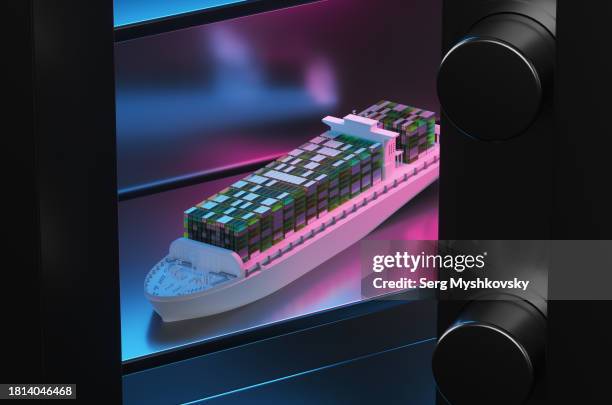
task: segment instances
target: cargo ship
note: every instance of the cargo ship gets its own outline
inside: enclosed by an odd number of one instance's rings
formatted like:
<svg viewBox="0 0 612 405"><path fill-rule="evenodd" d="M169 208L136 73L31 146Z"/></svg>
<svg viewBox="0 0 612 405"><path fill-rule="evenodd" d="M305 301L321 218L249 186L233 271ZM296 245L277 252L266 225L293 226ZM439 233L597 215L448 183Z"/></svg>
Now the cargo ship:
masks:
<svg viewBox="0 0 612 405"><path fill-rule="evenodd" d="M168 254L149 271L144 284L145 295L164 322L170 322L214 315L246 305L271 294L302 276L364 237L439 177L439 133L435 113L389 101L381 101L358 114L354 112L341 119L329 116L323 119L329 130L184 212L184 235L170 243Z"/></svg>

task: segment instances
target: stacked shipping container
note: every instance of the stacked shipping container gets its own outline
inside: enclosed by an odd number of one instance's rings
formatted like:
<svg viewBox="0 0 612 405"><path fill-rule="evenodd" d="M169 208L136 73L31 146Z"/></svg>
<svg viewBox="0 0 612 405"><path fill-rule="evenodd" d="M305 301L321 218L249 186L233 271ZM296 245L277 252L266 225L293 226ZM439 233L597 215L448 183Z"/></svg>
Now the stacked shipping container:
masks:
<svg viewBox="0 0 612 405"><path fill-rule="evenodd" d="M235 251L245 261L277 244L293 232L298 231L310 222L322 216L381 181L383 164L383 144L344 134L333 137L322 134L291 152L186 211L184 217L185 237ZM365 117L379 120L379 126L400 133L396 147L405 151L404 163L412 162L418 157L418 153L435 144L435 118L433 113L390 102L381 102L359 114Z"/></svg>
<svg viewBox="0 0 612 405"><path fill-rule="evenodd" d="M341 135L332 139L325 136L319 136L217 194L186 211L184 217L185 237L236 251L244 261L278 243L291 233L299 230L311 221L327 213L370 187L381 179L382 157L382 144L345 135Z"/></svg>
<svg viewBox="0 0 612 405"><path fill-rule="evenodd" d="M436 144L437 138L435 131L435 123L436 117L434 112L427 111L401 104L395 103L388 101L382 101L365 110L358 115L379 121L380 127L400 134L396 142L396 148L403 151L403 163L411 163L417 160L420 154Z"/></svg>

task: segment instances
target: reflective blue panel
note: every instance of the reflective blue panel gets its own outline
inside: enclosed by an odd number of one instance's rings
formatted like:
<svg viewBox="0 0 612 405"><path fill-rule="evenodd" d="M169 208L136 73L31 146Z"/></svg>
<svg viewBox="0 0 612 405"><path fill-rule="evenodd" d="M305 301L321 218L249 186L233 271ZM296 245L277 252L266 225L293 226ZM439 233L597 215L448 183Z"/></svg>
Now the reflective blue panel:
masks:
<svg viewBox="0 0 612 405"><path fill-rule="evenodd" d="M175 0L171 1L165 0L114 0L114 25L117 27L141 22L156 19L192 12L230 4L245 2L246 0Z"/></svg>
<svg viewBox="0 0 612 405"><path fill-rule="evenodd" d="M328 129L320 120L327 115L342 117L354 110L362 110L382 99L399 100L432 111L438 111L435 85L440 56L440 1L385 0L385 7L380 7L380 0L328 0L214 23L115 44L118 180L120 190L175 177L263 159L286 153Z"/></svg>

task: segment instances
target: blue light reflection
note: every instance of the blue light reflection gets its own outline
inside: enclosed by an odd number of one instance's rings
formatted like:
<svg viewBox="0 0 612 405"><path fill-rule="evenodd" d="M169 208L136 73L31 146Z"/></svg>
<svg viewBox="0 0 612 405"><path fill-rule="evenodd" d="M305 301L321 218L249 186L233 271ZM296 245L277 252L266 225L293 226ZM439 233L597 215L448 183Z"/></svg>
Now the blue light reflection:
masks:
<svg viewBox="0 0 612 405"><path fill-rule="evenodd" d="M171 1L161 0L114 0L114 26L118 27L171 16L237 3L244 2L248 0L175 0Z"/></svg>

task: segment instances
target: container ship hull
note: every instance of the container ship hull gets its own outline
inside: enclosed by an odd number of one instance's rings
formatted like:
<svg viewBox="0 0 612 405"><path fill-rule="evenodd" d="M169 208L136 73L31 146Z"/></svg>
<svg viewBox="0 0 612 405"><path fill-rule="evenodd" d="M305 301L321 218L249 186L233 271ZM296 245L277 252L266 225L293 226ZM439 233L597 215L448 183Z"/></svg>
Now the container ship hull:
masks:
<svg viewBox="0 0 612 405"><path fill-rule="evenodd" d="M244 276L223 275L227 277L212 287L191 293L185 292L174 294L170 291L175 285L170 279L177 278L176 284L188 277L163 264L176 259L193 267L193 257L221 253L226 250L181 237L174 242L176 249L151 270L145 281L145 295L165 322L171 322L213 315L244 306L271 294L299 278L366 236L405 204L439 178L439 145L437 144L412 163L398 165L393 174L352 200L348 201L284 240L259 256L243 264L235 253L228 251L226 257L218 260L236 260L236 265L242 266ZM161 286L167 291L160 291Z"/></svg>

